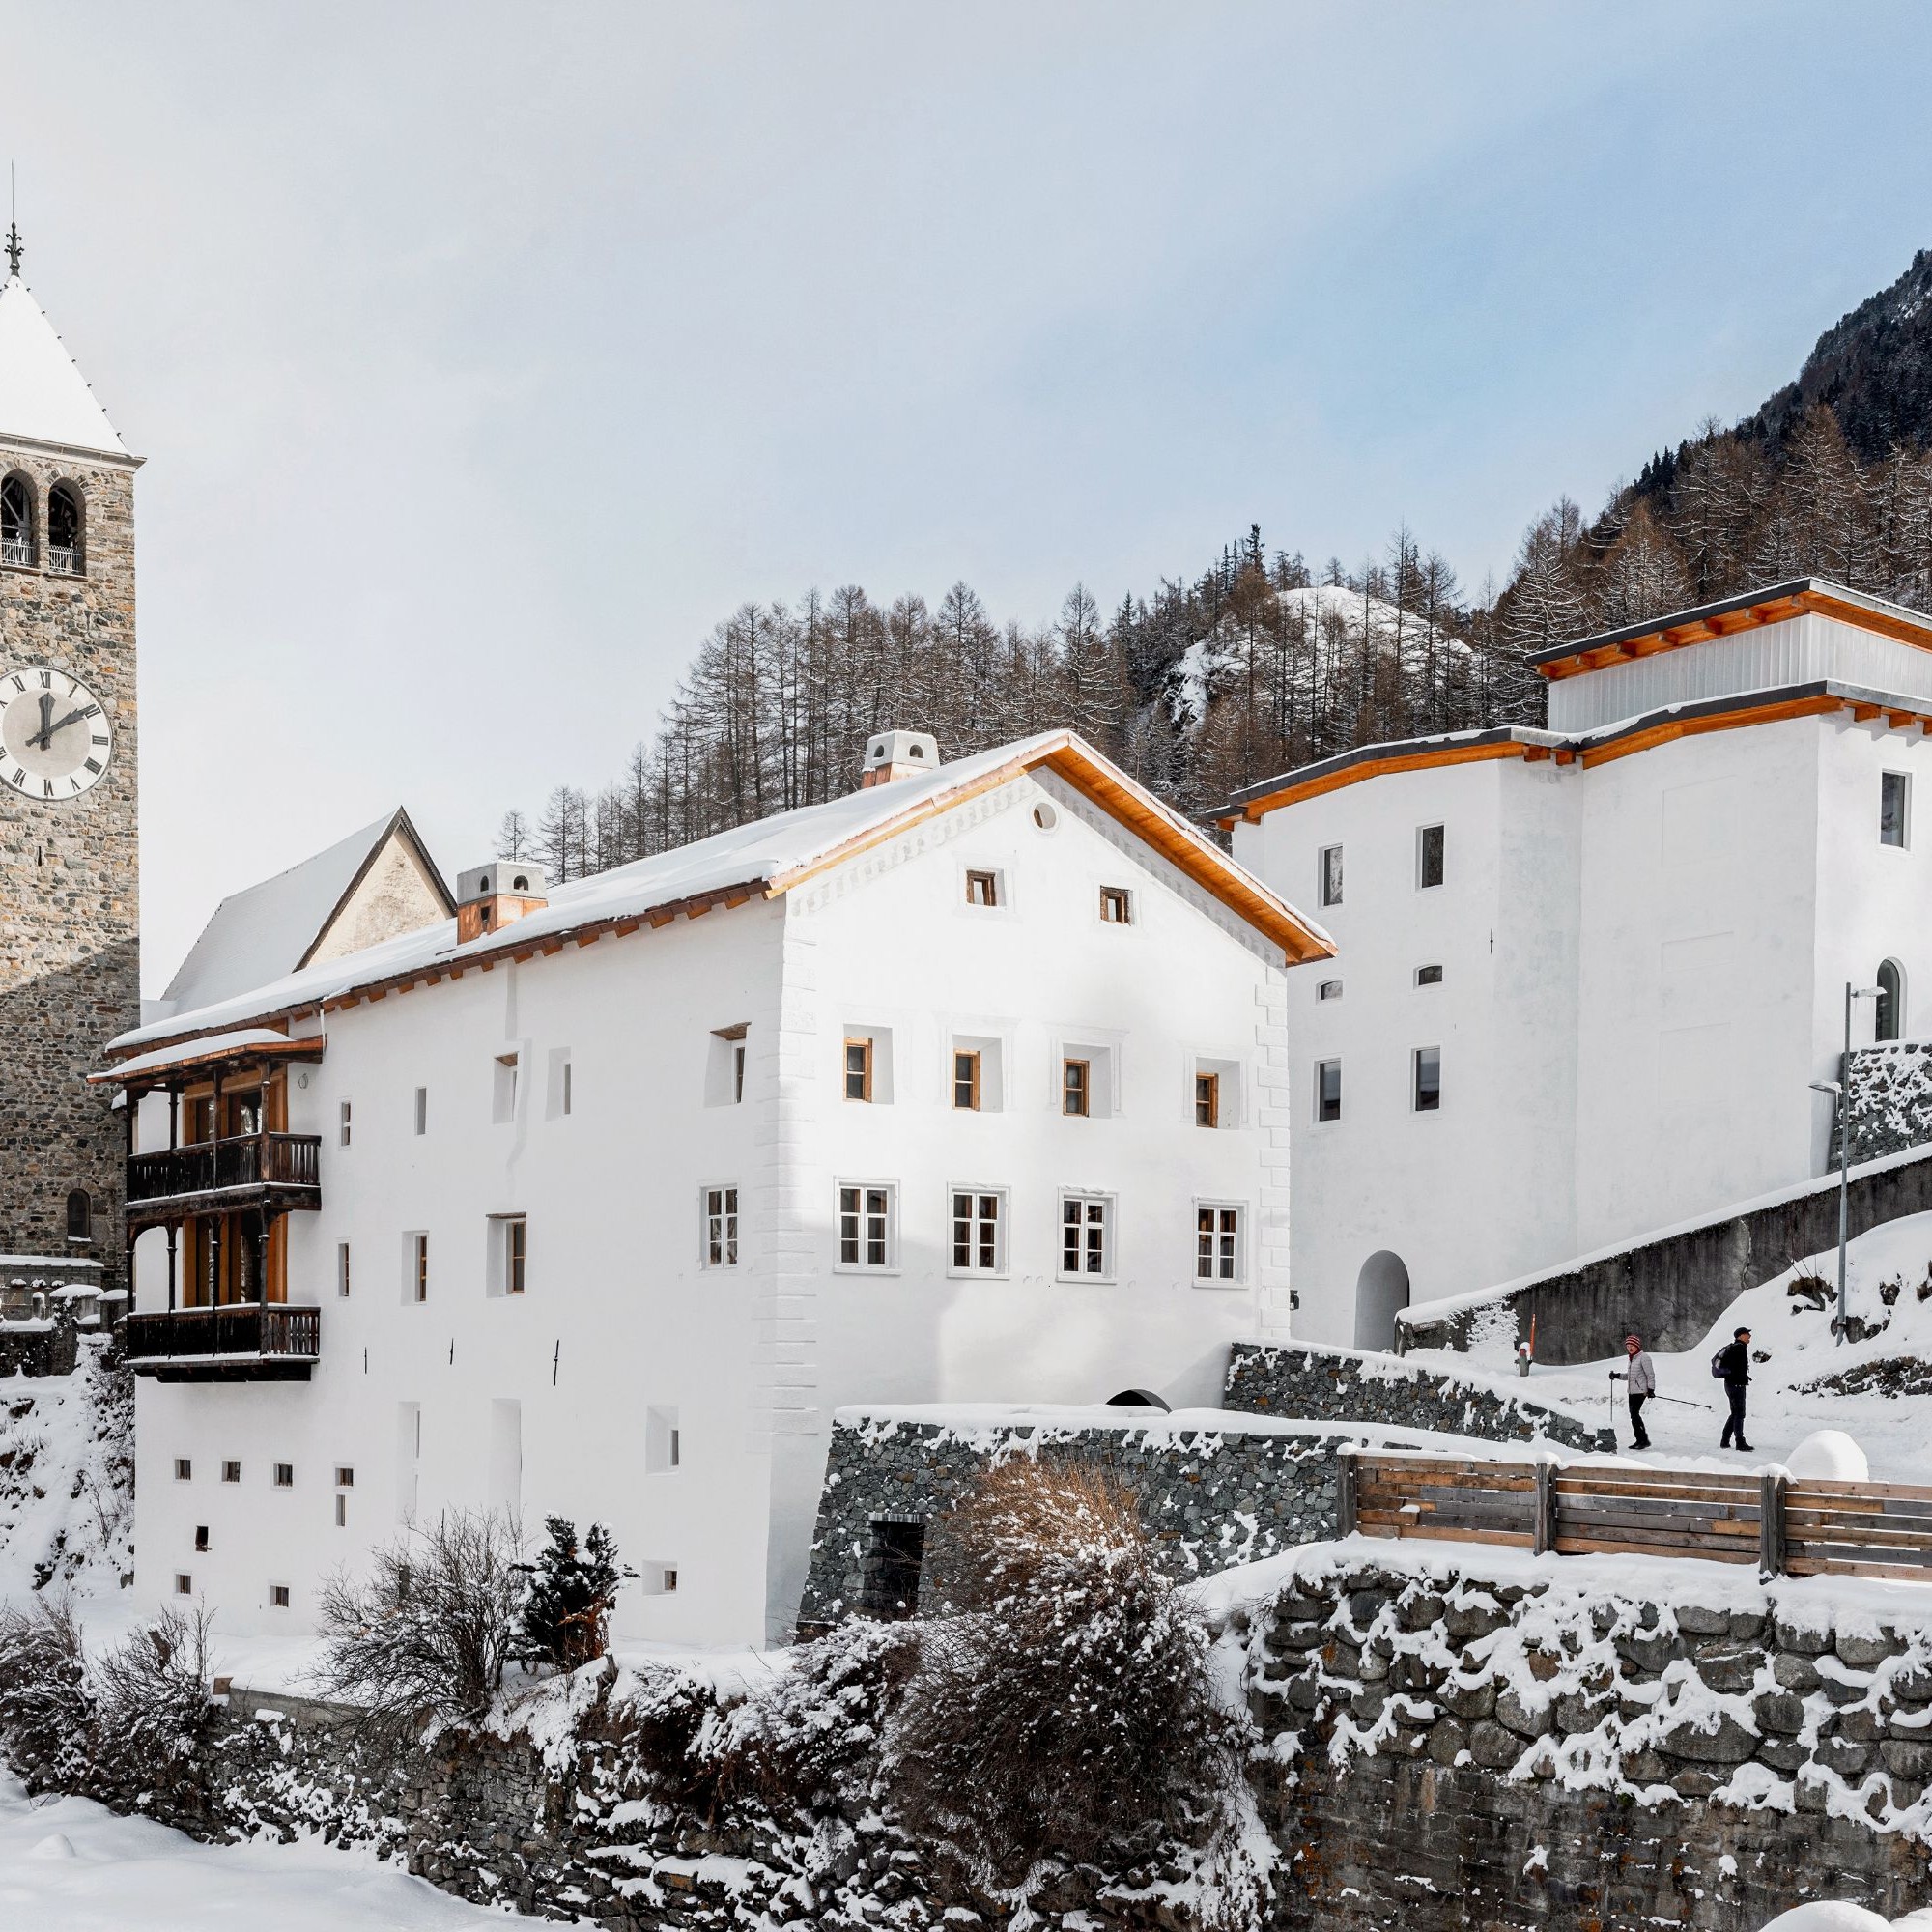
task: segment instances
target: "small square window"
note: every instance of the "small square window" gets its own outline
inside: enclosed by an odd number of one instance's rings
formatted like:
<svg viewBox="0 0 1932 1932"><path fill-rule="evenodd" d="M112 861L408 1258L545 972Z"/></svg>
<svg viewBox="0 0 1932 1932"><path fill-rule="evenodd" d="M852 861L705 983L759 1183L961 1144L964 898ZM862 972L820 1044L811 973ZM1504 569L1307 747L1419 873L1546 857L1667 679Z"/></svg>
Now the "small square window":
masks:
<svg viewBox="0 0 1932 1932"><path fill-rule="evenodd" d="M838 1188L838 1225L839 1265L847 1268L887 1269L894 1265L895 1188L888 1184L847 1184Z"/></svg>
<svg viewBox="0 0 1932 1932"><path fill-rule="evenodd" d="M192 1477L192 1460L187 1458L176 1458L174 1464L175 1479L182 1482L190 1481Z"/></svg>
<svg viewBox="0 0 1932 1932"><path fill-rule="evenodd" d="M1901 848L1906 845L1909 797L1909 774L1887 772L1882 775L1880 836L1882 844Z"/></svg>
<svg viewBox="0 0 1932 1932"><path fill-rule="evenodd" d="M1417 987L1439 985L1443 980L1443 967L1439 964L1431 964L1415 968L1414 981Z"/></svg>
<svg viewBox="0 0 1932 1932"><path fill-rule="evenodd" d="M1131 894L1129 889L1117 887L1104 887L1100 890L1099 906L1101 923L1126 925L1132 923Z"/></svg>
<svg viewBox="0 0 1932 1932"><path fill-rule="evenodd" d="M194 1547L196 1553L207 1553L210 1546L210 1532L207 1525L198 1525L194 1533Z"/></svg>
<svg viewBox="0 0 1932 1932"><path fill-rule="evenodd" d="M519 1095L520 1055L513 1051L496 1056L493 1078L493 1122L501 1124L513 1122L517 1117Z"/></svg>
<svg viewBox="0 0 1932 1932"><path fill-rule="evenodd" d="M873 1044L869 1038L848 1038L844 1041L844 1096L849 1101L870 1102L872 1098L873 1060Z"/></svg>
<svg viewBox="0 0 1932 1932"><path fill-rule="evenodd" d="M222 1463L221 1471L221 1482L229 1484L239 1484L242 1479L242 1463L238 1460L227 1460Z"/></svg>
<svg viewBox="0 0 1932 1932"><path fill-rule="evenodd" d="M952 1191L952 1270L956 1273L996 1275L1005 1272L1005 1213L1003 1193L997 1190L958 1188Z"/></svg>
<svg viewBox="0 0 1932 1932"><path fill-rule="evenodd" d="M1242 1279L1241 1210L1237 1205L1203 1205L1197 1208L1196 1280L1202 1282L1235 1283Z"/></svg>
<svg viewBox="0 0 1932 1932"><path fill-rule="evenodd" d="M1062 1112L1064 1116L1084 1118L1090 1116L1092 1104L1092 1064L1085 1059L1067 1058L1063 1061L1062 1094Z"/></svg>
<svg viewBox="0 0 1932 1932"><path fill-rule="evenodd" d="M739 1189L735 1186L715 1186L703 1190L703 1241L702 1264L707 1269L737 1266L739 1259Z"/></svg>
<svg viewBox="0 0 1932 1932"><path fill-rule="evenodd" d="M339 1465L334 1470L334 1480L336 1488L345 1489L353 1487L355 1482L355 1471L353 1466Z"/></svg>
<svg viewBox="0 0 1932 1932"><path fill-rule="evenodd" d="M968 870L966 874L966 901L969 906L996 908L1000 902L1000 877L995 870Z"/></svg>
<svg viewBox="0 0 1932 1932"><path fill-rule="evenodd" d="M678 1570L673 1567L665 1567L661 1574L661 1589L663 1594L674 1594L678 1588Z"/></svg>
<svg viewBox="0 0 1932 1932"><path fill-rule="evenodd" d="M350 1245L346 1240L337 1243L337 1261L336 1271L337 1291L339 1298L347 1298L351 1292L351 1254Z"/></svg>
<svg viewBox="0 0 1932 1932"><path fill-rule="evenodd" d="M1336 1122L1342 1118L1342 1063L1338 1058L1318 1063L1316 1070L1317 1122Z"/></svg>
<svg viewBox="0 0 1932 1932"><path fill-rule="evenodd" d="M1198 1127L1216 1128L1220 1123L1220 1077L1217 1073L1205 1072L1195 1074L1195 1121Z"/></svg>
<svg viewBox="0 0 1932 1932"><path fill-rule="evenodd" d="M290 1587L284 1584L270 1584L269 1590L270 1607L285 1609L290 1607L291 1596Z"/></svg>
<svg viewBox="0 0 1932 1932"><path fill-rule="evenodd" d="M352 1143L353 1122L352 1114L352 1104L348 1099L339 1102L338 1130L339 1147L348 1148Z"/></svg>
<svg viewBox="0 0 1932 1932"><path fill-rule="evenodd" d="M1321 907L1331 907L1343 903L1343 847L1339 844L1321 848L1319 857L1319 896Z"/></svg>
<svg viewBox="0 0 1932 1932"><path fill-rule="evenodd" d="M1068 1195L1062 1197L1062 1247L1061 1275L1065 1278L1106 1278L1113 1270L1110 1203L1103 1197Z"/></svg>
<svg viewBox="0 0 1932 1932"><path fill-rule="evenodd" d="M273 1486L279 1489L289 1489L294 1487L294 1465L284 1463L278 1463L273 1465Z"/></svg>
<svg viewBox="0 0 1932 1932"><path fill-rule="evenodd" d="M1339 979L1322 980L1318 986L1317 997L1320 1002L1339 1000L1343 997L1343 980Z"/></svg>
<svg viewBox="0 0 1932 1932"><path fill-rule="evenodd" d="M1444 882L1445 832L1441 824L1420 828L1418 834L1418 889L1439 888Z"/></svg>
<svg viewBox="0 0 1932 1932"><path fill-rule="evenodd" d="M193 1587L191 1575L177 1572L174 1581L175 1592L179 1595L187 1596L192 1594Z"/></svg>
<svg viewBox="0 0 1932 1932"><path fill-rule="evenodd" d="M427 1117L428 1092L426 1087L419 1087L414 1090L413 1127L414 1134L418 1137L426 1136L427 1128Z"/></svg>
<svg viewBox="0 0 1932 1932"><path fill-rule="evenodd" d="M980 1052L971 1050L955 1050L953 1054L952 1103L955 1110L979 1111L980 1106L980 1079L981 1058Z"/></svg>
<svg viewBox="0 0 1932 1932"><path fill-rule="evenodd" d="M1436 1047L1416 1048L1413 1057L1413 1107L1418 1112L1439 1110L1441 1097L1440 1049Z"/></svg>

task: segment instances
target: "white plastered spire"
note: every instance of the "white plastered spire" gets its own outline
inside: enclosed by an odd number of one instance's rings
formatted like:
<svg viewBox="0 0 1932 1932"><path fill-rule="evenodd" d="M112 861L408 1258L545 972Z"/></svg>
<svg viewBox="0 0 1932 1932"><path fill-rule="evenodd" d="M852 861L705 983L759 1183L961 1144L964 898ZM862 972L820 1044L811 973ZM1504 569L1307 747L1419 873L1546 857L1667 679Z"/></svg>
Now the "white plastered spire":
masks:
<svg viewBox="0 0 1932 1932"><path fill-rule="evenodd" d="M25 282L15 272L0 285L0 442L28 441L126 458L128 450Z"/></svg>

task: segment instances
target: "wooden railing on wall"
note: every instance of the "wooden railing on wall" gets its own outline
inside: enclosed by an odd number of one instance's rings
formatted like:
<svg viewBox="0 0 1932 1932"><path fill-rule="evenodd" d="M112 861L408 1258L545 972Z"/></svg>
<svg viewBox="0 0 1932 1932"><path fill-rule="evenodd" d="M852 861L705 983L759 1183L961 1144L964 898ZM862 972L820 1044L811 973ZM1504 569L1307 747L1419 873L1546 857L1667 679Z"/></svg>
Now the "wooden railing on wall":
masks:
<svg viewBox="0 0 1932 1932"><path fill-rule="evenodd" d="M1339 1488L1341 1533L1503 1545L1540 1552L1693 1556L1729 1563L1754 1563L1769 1575L1842 1574L1932 1580L1932 1487L1790 1480L1781 1475L1686 1471L1344 1451Z"/></svg>

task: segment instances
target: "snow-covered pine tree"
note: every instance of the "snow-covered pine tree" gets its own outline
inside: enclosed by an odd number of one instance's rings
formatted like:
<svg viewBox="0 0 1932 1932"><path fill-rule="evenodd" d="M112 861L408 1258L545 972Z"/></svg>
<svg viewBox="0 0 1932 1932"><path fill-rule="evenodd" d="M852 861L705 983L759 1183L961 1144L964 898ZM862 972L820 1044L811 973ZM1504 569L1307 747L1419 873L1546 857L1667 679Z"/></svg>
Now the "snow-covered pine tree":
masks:
<svg viewBox="0 0 1932 1932"><path fill-rule="evenodd" d="M545 1518L546 1543L536 1561L520 1621L521 1653L526 1661L548 1662L567 1670L605 1655L609 1617L621 1579L635 1574L620 1565L613 1538L605 1526L594 1522L580 1543L574 1523L554 1515Z"/></svg>

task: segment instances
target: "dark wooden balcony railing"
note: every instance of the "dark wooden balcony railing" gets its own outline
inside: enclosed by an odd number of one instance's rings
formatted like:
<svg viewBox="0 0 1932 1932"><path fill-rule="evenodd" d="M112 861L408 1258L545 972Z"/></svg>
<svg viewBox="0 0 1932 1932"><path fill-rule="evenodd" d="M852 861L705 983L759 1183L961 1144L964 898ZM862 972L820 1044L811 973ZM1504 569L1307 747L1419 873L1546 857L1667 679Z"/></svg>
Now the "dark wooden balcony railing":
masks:
<svg viewBox="0 0 1932 1932"><path fill-rule="evenodd" d="M319 1136L263 1132L132 1155L128 1163L127 1199L130 1208L166 1201L218 1195L242 1189L311 1190L319 1200Z"/></svg>
<svg viewBox="0 0 1932 1932"><path fill-rule="evenodd" d="M171 1379L261 1378L305 1378L319 1355L320 1309L313 1306L252 1303L129 1314L125 1324L124 1350L133 1371Z"/></svg>

